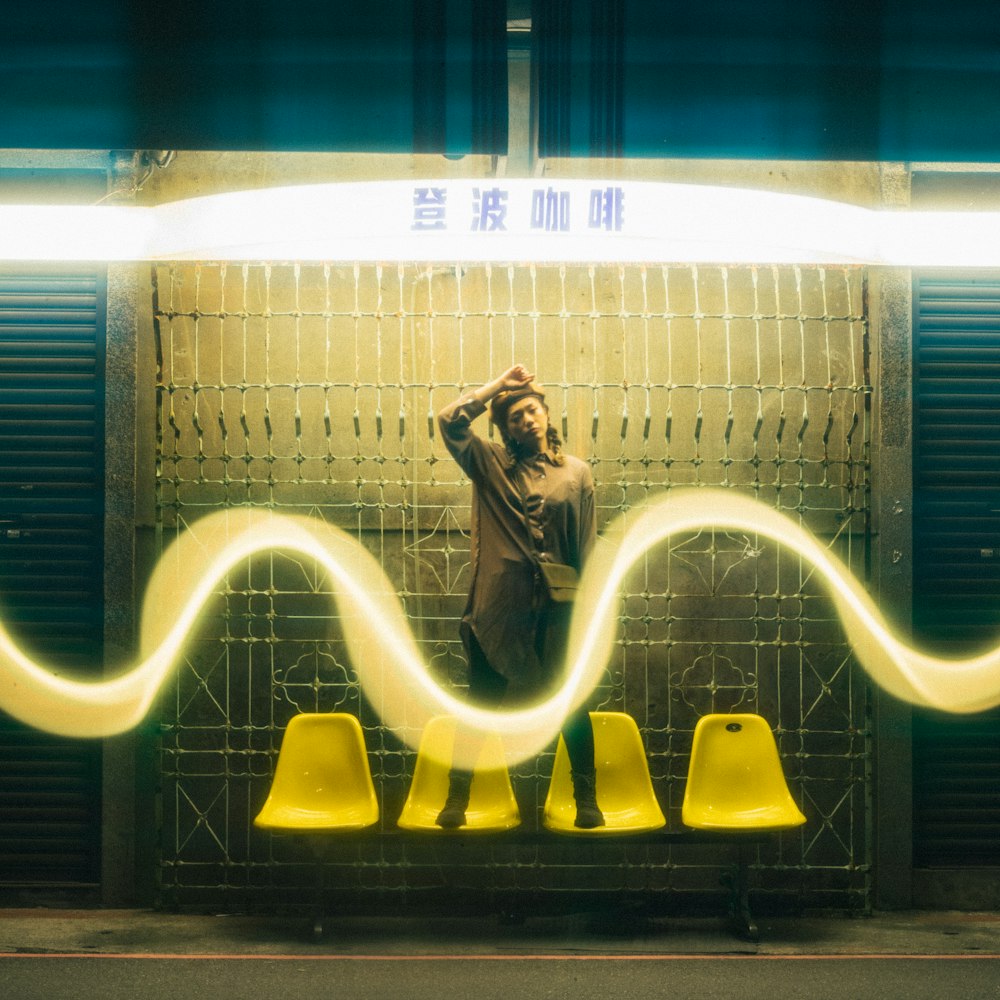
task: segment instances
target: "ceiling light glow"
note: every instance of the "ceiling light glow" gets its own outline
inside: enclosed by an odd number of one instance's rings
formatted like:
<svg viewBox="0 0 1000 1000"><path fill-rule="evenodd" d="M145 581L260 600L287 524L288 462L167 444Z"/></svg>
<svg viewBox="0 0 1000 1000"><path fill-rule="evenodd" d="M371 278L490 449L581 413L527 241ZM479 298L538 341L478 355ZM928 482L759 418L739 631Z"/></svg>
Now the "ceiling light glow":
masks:
<svg viewBox="0 0 1000 1000"><path fill-rule="evenodd" d="M318 261L339 262L678 263L1000 267L1000 213L877 211L826 199L733 187L637 181L486 178L482 179L391 181L306 185L217 194L149 207L0 205L0 261Z"/></svg>

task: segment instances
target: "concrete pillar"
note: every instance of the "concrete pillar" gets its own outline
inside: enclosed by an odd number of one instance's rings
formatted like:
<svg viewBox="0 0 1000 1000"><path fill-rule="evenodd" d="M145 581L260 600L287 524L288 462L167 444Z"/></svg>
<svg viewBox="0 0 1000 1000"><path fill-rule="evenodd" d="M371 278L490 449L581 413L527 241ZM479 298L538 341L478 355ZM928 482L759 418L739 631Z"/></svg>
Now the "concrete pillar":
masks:
<svg viewBox="0 0 1000 1000"><path fill-rule="evenodd" d="M911 624L913 559L912 554L912 277L908 268L873 268L870 277L870 332L872 349L873 405L873 523L872 582L875 599L898 633L907 634ZM873 685L873 833L874 905L880 909L908 908L912 902L912 708ZM884 209L903 209L909 206L909 172L903 164L884 164L881 168Z"/></svg>

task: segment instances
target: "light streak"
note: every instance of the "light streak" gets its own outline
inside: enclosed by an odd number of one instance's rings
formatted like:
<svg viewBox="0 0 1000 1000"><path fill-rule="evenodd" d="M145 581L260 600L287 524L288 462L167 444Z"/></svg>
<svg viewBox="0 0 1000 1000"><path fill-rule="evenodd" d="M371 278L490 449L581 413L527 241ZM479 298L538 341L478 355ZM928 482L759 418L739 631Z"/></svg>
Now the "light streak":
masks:
<svg viewBox="0 0 1000 1000"><path fill-rule="evenodd" d="M602 537L584 572L572 619L565 672L561 684L538 704L513 712L492 712L471 706L438 686L425 666L395 590L377 561L353 537L319 520L237 507L207 516L181 535L161 557L148 587L142 615L139 663L115 677L95 682L62 677L28 658L0 625L0 708L33 727L73 737L105 737L133 729L146 715L227 572L258 552L285 551L313 559L329 573L343 635L363 693L386 725L415 742L428 719L441 713L458 716L468 738L456 747L455 764L472 767L482 734L500 731L511 763L532 757L551 743L567 713L587 699L603 672L615 640L622 584L634 563L672 535L713 528L762 535L799 554L825 581L857 658L873 680L894 696L912 703L959 713L977 712L1000 704L1000 647L969 659L941 659L913 649L896 637L869 595L841 562L796 522L762 503L729 490L694 488L677 490L643 508L622 514Z"/></svg>
<svg viewBox="0 0 1000 1000"><path fill-rule="evenodd" d="M378 261L545 263L702 263L780 265L834 264L913 267L1000 267L1000 213L879 210L823 198L771 191L703 184L546 178L423 179L300 185L221 193L151 206L0 205L0 260L41 261L318 261L351 263ZM568 231L538 229L533 199L552 188L571 196ZM590 212L593 193L615 189L623 192L624 214L620 230L606 231L594 225ZM436 229L420 230L415 227L414 194L419 189L446 192L447 212ZM504 193L504 216L498 227L475 227L471 208L478 192L490 186Z"/></svg>

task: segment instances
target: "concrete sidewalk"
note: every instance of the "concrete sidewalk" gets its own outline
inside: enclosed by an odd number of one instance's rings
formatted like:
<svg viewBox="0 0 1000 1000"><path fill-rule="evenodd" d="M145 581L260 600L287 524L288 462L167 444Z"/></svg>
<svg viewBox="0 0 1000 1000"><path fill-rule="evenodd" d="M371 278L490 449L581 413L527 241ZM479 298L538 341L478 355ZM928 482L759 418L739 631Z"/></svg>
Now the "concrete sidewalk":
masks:
<svg viewBox="0 0 1000 1000"><path fill-rule="evenodd" d="M311 921L301 916L182 915L144 910L0 909L0 954L255 956L298 955L385 956L698 955L1000 955L1000 913L918 911L878 914L868 917L761 918L759 944L742 941L721 919L669 917L631 920L594 913L528 919L521 925L505 926L492 919L327 917L321 939L313 939Z"/></svg>

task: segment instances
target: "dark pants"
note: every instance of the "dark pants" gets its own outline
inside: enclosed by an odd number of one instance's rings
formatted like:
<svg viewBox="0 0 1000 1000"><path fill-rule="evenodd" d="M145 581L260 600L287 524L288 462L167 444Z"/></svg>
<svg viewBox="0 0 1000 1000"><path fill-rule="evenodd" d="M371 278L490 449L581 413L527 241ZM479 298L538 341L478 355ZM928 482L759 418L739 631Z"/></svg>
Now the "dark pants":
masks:
<svg viewBox="0 0 1000 1000"><path fill-rule="evenodd" d="M541 692L524 688L512 683L491 666L473 632L469 630L465 643L470 665L469 689L470 699L477 707L488 709L515 709L540 696ZM567 716L561 729L573 771L586 773L593 770L595 752L593 730L587 706L582 706ZM536 651L543 664L562 663L562 652L565 647L565 628L569 608L563 614L544 619L536 633Z"/></svg>

